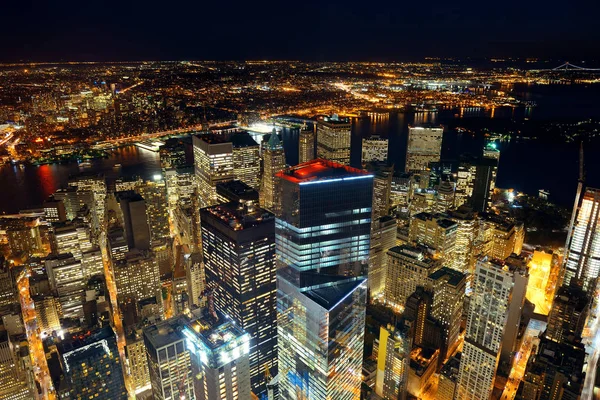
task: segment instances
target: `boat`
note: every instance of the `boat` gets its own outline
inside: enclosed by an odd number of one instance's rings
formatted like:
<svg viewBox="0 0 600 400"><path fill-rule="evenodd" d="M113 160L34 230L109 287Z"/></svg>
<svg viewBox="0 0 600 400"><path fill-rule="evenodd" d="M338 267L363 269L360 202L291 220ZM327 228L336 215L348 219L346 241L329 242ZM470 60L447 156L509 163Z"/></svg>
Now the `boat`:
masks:
<svg viewBox="0 0 600 400"><path fill-rule="evenodd" d="M92 163L88 161L82 161L78 163L79 167L92 167Z"/></svg>
<svg viewBox="0 0 600 400"><path fill-rule="evenodd" d="M121 168L122 166L122 164L118 163L114 165L113 168L113 169L117 169L117 170Z"/></svg>

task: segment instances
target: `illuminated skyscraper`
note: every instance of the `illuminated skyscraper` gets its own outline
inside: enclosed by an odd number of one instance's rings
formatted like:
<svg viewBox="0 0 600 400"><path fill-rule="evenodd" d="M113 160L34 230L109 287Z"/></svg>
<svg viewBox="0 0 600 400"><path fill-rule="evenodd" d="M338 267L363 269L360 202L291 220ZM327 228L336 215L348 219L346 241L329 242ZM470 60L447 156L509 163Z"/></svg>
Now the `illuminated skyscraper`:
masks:
<svg viewBox="0 0 600 400"><path fill-rule="evenodd" d="M193 376L190 353L183 330L188 321L186 317L180 316L163 321L144 329L143 332L153 396L155 400L190 399L195 399Z"/></svg>
<svg viewBox="0 0 600 400"><path fill-rule="evenodd" d="M598 223L600 220L600 189L586 188L585 191L574 208L566 244L566 253L565 255L563 285L568 285L574 277L583 281L583 289L587 291L594 291L596 287L598 278L600 274L600 226Z"/></svg>
<svg viewBox="0 0 600 400"><path fill-rule="evenodd" d="M468 275L467 280L467 287L470 288L471 277L474 273L475 267L475 252L474 248L475 242L478 236L479 226L479 221L476 217L472 209L465 206L462 206L447 213L448 217L457 224L456 236L455 257L455 263L454 265L456 270Z"/></svg>
<svg viewBox="0 0 600 400"><path fill-rule="evenodd" d="M548 317L548 323L545 336L550 339L560 343L569 336L581 337L590 309L590 300L587 294L578 284L577 280L572 280L571 284L567 286L563 286L558 289Z"/></svg>
<svg viewBox="0 0 600 400"><path fill-rule="evenodd" d="M393 175L393 166L388 166L383 163L374 163L376 162L365 165L367 170L373 172L374 176L373 201L373 220L375 221L382 217L390 214L392 177Z"/></svg>
<svg viewBox="0 0 600 400"><path fill-rule="evenodd" d="M276 235L277 251L282 265L277 274L277 299L280 397L291 400L310 399L358 400L360 395L366 297L366 275L370 238L373 176L365 172L321 159L317 159L291 168L278 174L282 182L284 200L281 217L276 220Z"/></svg>
<svg viewBox="0 0 600 400"><path fill-rule="evenodd" d="M489 399L492 392L494 380L500 357L500 353L507 326L510 321L509 315L512 301L520 307L522 303L518 304L520 299L512 299L516 276L519 280L522 273L501 261L482 259L477 262L474 284L474 290L470 301L464 345L460 364L458 384L458 399L473 400Z"/></svg>
<svg viewBox="0 0 600 400"><path fill-rule="evenodd" d="M388 260L387 251L396 245L397 227L396 220L388 215L375 221L373 221L371 235L368 277L369 295L371 299L383 297L385 291Z"/></svg>
<svg viewBox="0 0 600 400"><path fill-rule="evenodd" d="M251 336L249 358L253 392L258 395L266 393L266 383L265 372L269 371L273 376L277 374L276 280L275 219L272 213L258 207L254 201L233 202L210 207L201 210L202 247L207 286L212 292L215 308L229 317Z"/></svg>
<svg viewBox="0 0 600 400"><path fill-rule="evenodd" d="M217 183L230 180L234 178L233 148L232 143L224 138L215 134L206 134L193 136L193 146L195 170L198 188L199 201L200 207L205 207L217 204L216 185Z"/></svg>
<svg viewBox="0 0 600 400"><path fill-rule="evenodd" d="M362 138L362 156L361 161L363 165L370 162L387 162L388 156L388 139L375 135L368 138Z"/></svg>
<svg viewBox="0 0 600 400"><path fill-rule="evenodd" d="M492 158L468 158L464 157L461 161L458 168L456 193L455 206L457 207L463 204L467 204L477 212L483 212L488 210L491 205L491 198L494 191L498 166L498 159Z"/></svg>
<svg viewBox="0 0 600 400"><path fill-rule="evenodd" d="M9 306L15 302L17 294L17 292L15 284L9 264L2 255L0 258L0 308Z"/></svg>
<svg viewBox="0 0 600 400"><path fill-rule="evenodd" d="M277 215L280 211L281 203L281 189L279 180L274 176L280 171L285 168L285 155L283 145L274 129L264 149L263 156L263 172L260 196L260 200L261 206Z"/></svg>
<svg viewBox="0 0 600 400"><path fill-rule="evenodd" d="M443 131L443 127L435 127L409 126L408 141L407 147L405 172L421 171L427 169L430 163L440 161L441 150Z"/></svg>
<svg viewBox="0 0 600 400"><path fill-rule="evenodd" d="M186 338L186 345L191 352L192 370L195 377L194 381L196 400L236 400L251 399L251 380L249 356L251 336L233 322L219 313L212 316L205 312L203 317L190 321L187 326L183 328L183 333Z"/></svg>
<svg viewBox="0 0 600 400"><path fill-rule="evenodd" d="M79 318L83 316L83 307L85 281L82 269L81 262L75 259L74 259L70 253L47 257L45 261L46 268L48 275L51 290L58 296L61 309L61 316L65 318Z"/></svg>
<svg viewBox="0 0 600 400"><path fill-rule="evenodd" d="M456 348L458 342L463 312L467 280L466 275L462 273L447 267L443 267L428 276L427 282L427 286L433 294L433 300L431 310L431 316L441 323L444 329L444 337L446 353L441 355L442 359L451 356Z"/></svg>
<svg viewBox="0 0 600 400"><path fill-rule="evenodd" d="M425 248L404 245L392 247L388 252L387 273L385 284L385 299L387 304L393 308L402 310L408 297L415 292L418 286L424 287L427 281L428 276L441 267L439 260L434 260Z"/></svg>
<svg viewBox="0 0 600 400"><path fill-rule="evenodd" d="M169 228L167 193L166 185L164 179L156 179L151 181L147 181L141 184L139 188L139 192L145 202L147 217L150 233L152 243L158 242L165 238L169 237L170 233Z"/></svg>
<svg viewBox="0 0 600 400"><path fill-rule="evenodd" d="M145 253L135 250L127 253L124 258L115 262L113 266L115 283L117 288L117 295L120 303L126 299L132 299L138 302L144 299L151 298L157 298L160 294L161 287L158 263L152 254Z"/></svg>
<svg viewBox="0 0 600 400"><path fill-rule="evenodd" d="M349 118L341 118L334 113L332 116L319 119L317 123L317 157L347 165L350 164L351 135L352 124Z"/></svg>
<svg viewBox="0 0 600 400"><path fill-rule="evenodd" d="M309 162L315 158L315 133L313 129L302 128L299 134L299 163Z"/></svg>
<svg viewBox="0 0 600 400"><path fill-rule="evenodd" d="M24 378L18 369L13 343L11 343L9 335L7 331L0 331L0 397L4 400L29 400L36 397L30 390Z"/></svg>
<svg viewBox="0 0 600 400"><path fill-rule="evenodd" d="M67 338L57 345L57 347L66 381L70 387L71 398L90 398L106 400L128 399L127 395L119 353L117 346L117 340L115 332L108 326L83 335Z"/></svg>
<svg viewBox="0 0 600 400"><path fill-rule="evenodd" d="M254 189L258 190L260 185L260 145L247 133L235 133L232 137L234 174L235 179L240 180Z"/></svg>
<svg viewBox="0 0 600 400"><path fill-rule="evenodd" d="M422 212L411 218L409 229L409 242L425 245L436 251L445 266L455 268L455 254L456 246L457 224L451 220L446 218L444 214L434 214Z"/></svg>
<svg viewBox="0 0 600 400"><path fill-rule="evenodd" d="M141 330L134 330L131 334L126 337L125 353L128 364L128 371L131 381L136 392L142 391L150 388L150 378L146 354L146 350Z"/></svg>
<svg viewBox="0 0 600 400"><path fill-rule="evenodd" d="M397 327L390 326L386 327L380 326L380 332L377 359L377 370L376 377L375 392L384 399L403 400L407 398L408 388L408 377L410 361L410 352L412 347L412 343L410 331L407 326L402 324Z"/></svg>
<svg viewBox="0 0 600 400"><path fill-rule="evenodd" d="M445 180L439 185L437 190L437 194L435 202L434 211L436 212L443 213L450 209L454 208L454 200L455 198L454 187L452 183Z"/></svg>

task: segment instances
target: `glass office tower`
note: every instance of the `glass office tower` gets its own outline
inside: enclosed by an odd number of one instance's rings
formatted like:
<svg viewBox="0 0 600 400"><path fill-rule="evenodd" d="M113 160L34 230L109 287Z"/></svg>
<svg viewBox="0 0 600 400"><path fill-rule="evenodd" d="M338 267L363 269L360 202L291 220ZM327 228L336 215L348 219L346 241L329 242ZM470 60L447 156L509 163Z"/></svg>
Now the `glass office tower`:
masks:
<svg viewBox="0 0 600 400"><path fill-rule="evenodd" d="M317 159L276 174L282 183L283 205L281 217L276 220L276 245L280 263L277 280L278 346L280 397L288 399L333 399L346 400L360 398L362 356L367 285L365 279L369 256L373 176L366 172L321 159Z"/></svg>

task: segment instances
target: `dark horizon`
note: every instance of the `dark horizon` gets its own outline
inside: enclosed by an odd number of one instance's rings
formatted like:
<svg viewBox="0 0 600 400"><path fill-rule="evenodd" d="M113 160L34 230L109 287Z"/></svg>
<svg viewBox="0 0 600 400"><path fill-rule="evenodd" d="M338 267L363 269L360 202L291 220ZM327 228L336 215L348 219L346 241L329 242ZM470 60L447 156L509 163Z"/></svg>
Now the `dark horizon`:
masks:
<svg viewBox="0 0 600 400"><path fill-rule="evenodd" d="M429 57L488 58L492 57L547 58L576 61L598 57L597 50L600 38L594 19L600 10L600 3L591 4L583 13L581 5L554 1L493 4L467 1L460 4L435 0L428 3L388 4L363 3L356 0L321 3L308 1L297 4L229 2L226 7L216 3L203 4L174 2L156 7L148 3L109 4L97 5L66 0L58 4L9 2L4 8L4 17L0 33L6 39L0 43L0 62L96 61L101 62L135 60L264 60L339 61L412 61Z"/></svg>

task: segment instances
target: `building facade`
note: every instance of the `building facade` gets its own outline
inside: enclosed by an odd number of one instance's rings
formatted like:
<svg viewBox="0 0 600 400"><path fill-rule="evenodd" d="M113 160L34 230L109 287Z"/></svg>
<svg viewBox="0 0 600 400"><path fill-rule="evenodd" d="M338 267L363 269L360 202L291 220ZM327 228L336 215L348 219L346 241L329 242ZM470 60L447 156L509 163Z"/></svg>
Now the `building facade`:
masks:
<svg viewBox="0 0 600 400"><path fill-rule="evenodd" d="M407 147L405 171L408 172L422 171L428 168L430 163L440 161L441 150L443 131L443 127L433 127L409 126L408 141Z"/></svg>
<svg viewBox="0 0 600 400"><path fill-rule="evenodd" d="M317 123L317 157L346 165L350 165L351 133L352 124L349 118L341 118L335 114L321 119Z"/></svg>

